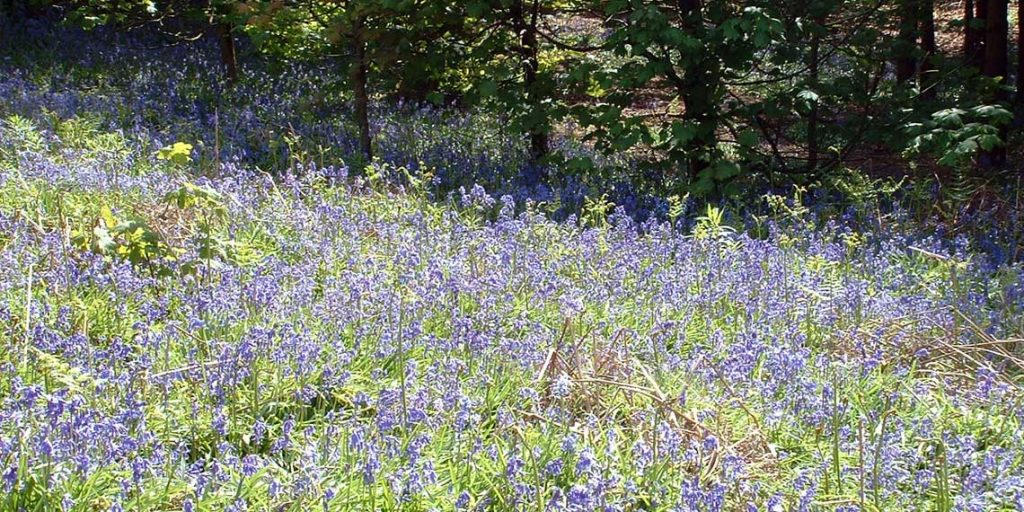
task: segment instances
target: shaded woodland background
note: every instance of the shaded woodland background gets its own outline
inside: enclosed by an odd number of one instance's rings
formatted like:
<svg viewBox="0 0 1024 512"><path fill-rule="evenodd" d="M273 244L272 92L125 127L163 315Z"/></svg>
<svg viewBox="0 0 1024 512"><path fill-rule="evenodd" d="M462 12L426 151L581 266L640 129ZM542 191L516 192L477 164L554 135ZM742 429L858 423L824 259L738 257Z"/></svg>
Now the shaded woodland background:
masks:
<svg viewBox="0 0 1024 512"><path fill-rule="evenodd" d="M206 37L219 41L225 80L230 83L247 80L239 53L274 61L336 61L343 101L350 101L359 131L359 156L369 162L375 154L369 107L375 102L431 103L459 108L480 107L499 114L529 141L529 157L538 166L537 181L554 171L584 176L613 173L639 187L664 194L730 195L755 183L771 186L813 183L841 169L854 169L874 175L972 176L990 180L1021 169L1014 151L1024 114L1020 4L1002 0L930 1L926 0L686 1L668 2L630 0L490 1L381 0L377 1L61 1L4 0L3 15L15 25L28 17L117 31L162 32L168 44L185 44ZM552 142L566 138L583 141L599 155L624 157L617 165L597 164L593 155L568 154Z"/></svg>

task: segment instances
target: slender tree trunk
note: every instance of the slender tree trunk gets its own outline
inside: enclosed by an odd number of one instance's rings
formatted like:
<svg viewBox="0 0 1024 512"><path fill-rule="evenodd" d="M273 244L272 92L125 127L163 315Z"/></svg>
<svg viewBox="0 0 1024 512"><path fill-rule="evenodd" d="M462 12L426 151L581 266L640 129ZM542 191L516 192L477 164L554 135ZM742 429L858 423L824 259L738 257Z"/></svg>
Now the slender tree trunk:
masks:
<svg viewBox="0 0 1024 512"><path fill-rule="evenodd" d="M916 62L914 54L917 43L917 17L916 0L901 0L898 6L899 15L898 30L898 37L895 50L896 56L895 62L896 70L896 78L898 82L906 82L915 76Z"/></svg>
<svg viewBox="0 0 1024 512"><path fill-rule="evenodd" d="M936 67L934 62L937 57L937 51L934 9L934 0L920 0L920 26L921 48L924 53L919 71L919 86L923 99L933 99L936 94L935 87L936 83L935 76Z"/></svg>
<svg viewBox="0 0 1024 512"><path fill-rule="evenodd" d="M963 57L965 62L970 63L975 60L980 51L980 35L978 30L971 28L975 20L975 0L965 0L964 5L964 34Z"/></svg>
<svg viewBox="0 0 1024 512"><path fill-rule="evenodd" d="M538 81L539 73L539 48L537 35L539 14L539 0L534 0L528 14L523 0L516 0L512 6L512 12L513 22L520 35L520 46L519 51L524 72L524 89L531 109L538 110L542 108ZM535 163L547 155L549 148L548 130L543 116L539 112L535 112L528 128L530 143L530 152L531 160Z"/></svg>
<svg viewBox="0 0 1024 512"><path fill-rule="evenodd" d="M987 0L987 6L984 47L985 51L983 71L985 75L994 79L998 86L990 93L989 98L992 103L1000 103L1006 101L1006 94L1002 87L1007 83L1008 67L1008 0ZM982 167L1002 167L1006 161L1006 150L1004 145L982 155ZM1003 126L1000 133L1000 138L1005 142L1008 132L1007 127Z"/></svg>
<svg viewBox="0 0 1024 512"><path fill-rule="evenodd" d="M684 89L679 92L684 106L683 119L693 124L697 130L695 135L688 144L688 166L691 177L697 178L702 171L706 170L717 154L717 134L720 122L719 104L723 87L720 63L716 58L710 56L700 60L694 67L686 72Z"/></svg>
<svg viewBox="0 0 1024 512"><path fill-rule="evenodd" d="M532 83L534 89L538 89L539 61L539 47L537 37L540 6L539 0L534 0L532 9L529 29L524 33L523 42L529 53L528 66L528 81ZM531 153L535 161L547 155L549 148L549 137L546 116L542 116L545 120L542 126L536 127L531 135ZM534 90L531 94L535 96L534 100L540 109L541 90Z"/></svg>
<svg viewBox="0 0 1024 512"><path fill-rule="evenodd" d="M224 68L225 76L229 84L233 84L237 81L238 75L238 71L235 44L231 24L226 22L220 22L217 27L218 37L222 64Z"/></svg>
<svg viewBox="0 0 1024 512"><path fill-rule="evenodd" d="M356 122L359 134L359 148L365 158L369 161L373 159L368 112L369 101L367 87L368 66L365 53L365 44L363 31L364 21L360 16L354 23L352 41L352 61L350 71L350 77L352 84L354 96Z"/></svg>
<svg viewBox="0 0 1024 512"><path fill-rule="evenodd" d="M1018 116L1017 125L1024 123L1024 1L1018 1L1018 15L1017 52L1016 90L1015 99L1015 104Z"/></svg>
<svg viewBox="0 0 1024 512"><path fill-rule="evenodd" d="M684 109L683 119L696 127L696 134L690 141L686 149L688 170L691 178L696 178L709 166L717 151L717 136L720 120L719 106L723 87L720 61L717 56L701 54L683 74L683 82L677 91L682 101ZM695 31L703 30L703 0L677 0L677 8L686 30Z"/></svg>
<svg viewBox="0 0 1024 512"><path fill-rule="evenodd" d="M985 38L985 48L983 72L986 76L998 79L1000 84L1005 84L1008 73L1008 0L987 0L988 7L986 19ZM1000 90L995 92L994 98L998 100L1005 99L1005 94Z"/></svg>
<svg viewBox="0 0 1024 512"><path fill-rule="evenodd" d="M807 123L807 139L808 151L807 172L814 172L818 166L819 152L819 141L818 134L819 112L818 102L815 101L809 113ZM808 72L809 76L809 85L812 91L819 94L819 66L821 33L820 35L821 20L815 20L815 31L811 38L809 56Z"/></svg>
<svg viewBox="0 0 1024 512"><path fill-rule="evenodd" d="M970 48L971 52L965 55L966 63L981 72L984 63L985 47L985 20L987 16L988 4L989 0L973 0L974 12L971 22L968 26L966 36L973 44Z"/></svg>

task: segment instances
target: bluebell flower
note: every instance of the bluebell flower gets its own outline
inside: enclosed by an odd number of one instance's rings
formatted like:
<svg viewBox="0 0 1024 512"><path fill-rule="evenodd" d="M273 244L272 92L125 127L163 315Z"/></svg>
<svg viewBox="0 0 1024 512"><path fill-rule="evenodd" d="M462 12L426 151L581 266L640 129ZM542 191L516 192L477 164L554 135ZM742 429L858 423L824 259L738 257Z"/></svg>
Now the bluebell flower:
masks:
<svg viewBox="0 0 1024 512"><path fill-rule="evenodd" d="M554 382L553 382L551 390L553 396L557 398L564 398L569 396L572 386L572 382L568 375L562 372Z"/></svg>
<svg viewBox="0 0 1024 512"><path fill-rule="evenodd" d="M455 508L458 510L463 510L468 508L470 502L471 496L467 491L462 491L459 495L455 502Z"/></svg>

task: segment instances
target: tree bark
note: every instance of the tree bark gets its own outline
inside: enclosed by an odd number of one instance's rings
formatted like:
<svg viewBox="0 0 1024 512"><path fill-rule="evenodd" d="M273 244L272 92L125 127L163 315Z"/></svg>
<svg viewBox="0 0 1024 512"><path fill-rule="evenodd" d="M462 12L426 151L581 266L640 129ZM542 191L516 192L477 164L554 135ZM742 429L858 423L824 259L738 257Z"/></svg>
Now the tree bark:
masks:
<svg viewBox="0 0 1024 512"><path fill-rule="evenodd" d="M1008 0L987 0L987 5L984 48L985 49L983 71L985 75L994 79L997 86L989 93L989 100L993 103L1004 103L1007 98L1002 86L1006 84L1008 72ZM981 157L982 167L1003 167L1006 162L1006 149L1004 145L984 153ZM1000 137L1005 143L1008 133L1007 126L1002 126L1000 132Z"/></svg>
<svg viewBox="0 0 1024 512"><path fill-rule="evenodd" d="M970 63L974 61L980 50L980 40L978 31L971 27L975 19L975 0L965 0L963 16L964 24L964 35L963 54L964 62Z"/></svg>
<svg viewBox="0 0 1024 512"><path fill-rule="evenodd" d="M898 6L898 36L895 51L896 55L895 62L897 82L905 82L914 77L916 69L916 62L914 54L917 43L917 17L916 0L901 0Z"/></svg>
<svg viewBox="0 0 1024 512"><path fill-rule="evenodd" d="M539 65L539 48L537 36L540 6L539 0L534 0L532 8L529 30L524 33L523 40L524 46L529 50L528 69L528 81L532 82L534 90L538 87ZM546 156L549 150L549 140L547 123L545 115L545 121L542 126L537 127L531 135L531 153L535 161ZM534 100L540 109L540 91L535 90L531 93L535 96Z"/></svg>
<svg viewBox="0 0 1024 512"><path fill-rule="evenodd" d="M920 26L921 48L924 53L919 71L919 86L922 98L927 99L934 99L936 92L935 88L936 84L935 75L936 68L934 62L937 57L937 50L934 8L934 0L920 0Z"/></svg>
<svg viewBox="0 0 1024 512"><path fill-rule="evenodd" d="M369 101L367 87L368 66L365 53L365 44L363 31L364 19L358 16L353 25L352 44L352 61L350 69L350 77L352 84L354 96L356 122L358 127L359 149L368 162L373 159L368 112Z"/></svg>
<svg viewBox="0 0 1024 512"><path fill-rule="evenodd" d="M971 42L968 47L969 53L965 54L965 62L979 71L982 69L984 62L985 30L984 26L988 8L988 0L973 0L973 14L970 22L966 28L965 41Z"/></svg>
<svg viewBox="0 0 1024 512"><path fill-rule="evenodd" d="M720 101L723 88L723 81L720 61L716 55L699 54L693 57L696 61L685 67L681 85L677 89L684 108L682 119L696 126L696 133L687 146L687 164L690 177L696 179L710 165L710 161L716 152L717 136L720 120ZM677 0L677 6L684 29L692 31L703 30L703 0Z"/></svg>
<svg viewBox="0 0 1024 512"><path fill-rule="evenodd" d="M1008 0L987 0L987 10L984 46L985 50L983 71L986 76L994 78L1001 84L1005 83L1008 72ZM999 90L994 93L994 98L998 100L1005 99L1003 92Z"/></svg>
<svg viewBox="0 0 1024 512"><path fill-rule="evenodd" d="M703 58L693 68L687 71L684 79L685 85L679 92L684 108L682 119L693 124L696 128L696 133L686 147L688 168L691 178L698 178L702 171L708 168L717 155L718 131L721 121L719 107L722 89L721 67L719 61L713 58Z"/></svg>
<svg viewBox="0 0 1024 512"><path fill-rule="evenodd" d="M810 110L807 122L807 140L808 150L807 171L812 174L818 166L819 154L819 139L818 135L819 113L819 106L816 100ZM809 85L812 91L819 95L819 65L821 33L820 35L821 20L815 20L816 25L814 33L811 37L808 71L809 79Z"/></svg>
<svg viewBox="0 0 1024 512"><path fill-rule="evenodd" d="M522 0L518 0L512 4L512 13L513 23L520 35L520 46L519 50L524 73L524 89L527 101L531 107L533 120L529 124L530 153L531 159L534 163L538 162L549 152L549 141L548 130L544 121L539 120L545 117L537 111L542 108L541 101L541 93L538 89L539 67L539 45L537 36L540 4L538 0L534 0L528 14Z"/></svg>
<svg viewBox="0 0 1024 512"><path fill-rule="evenodd" d="M1017 52L1017 64L1016 85L1015 104L1018 116L1017 124L1020 125L1024 122L1024 1L1018 1L1018 15Z"/></svg>
<svg viewBox="0 0 1024 512"><path fill-rule="evenodd" d="M225 76L228 83L232 85L237 81L238 75L238 71L235 44L231 24L226 22L220 22L217 27L218 37L222 64L224 68Z"/></svg>
<svg viewBox="0 0 1024 512"><path fill-rule="evenodd" d="M985 55L986 33L986 21L989 15L988 12L990 0L976 0L975 3L975 24L978 26L974 29L977 33L978 45L978 50L974 57L973 63L980 72L984 65Z"/></svg>

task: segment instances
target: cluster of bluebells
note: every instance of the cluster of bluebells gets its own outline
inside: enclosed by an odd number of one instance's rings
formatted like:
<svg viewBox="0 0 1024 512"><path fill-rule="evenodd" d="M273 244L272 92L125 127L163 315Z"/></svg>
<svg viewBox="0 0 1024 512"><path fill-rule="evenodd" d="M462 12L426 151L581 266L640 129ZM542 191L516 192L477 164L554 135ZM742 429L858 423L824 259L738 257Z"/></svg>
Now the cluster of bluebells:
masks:
<svg viewBox="0 0 1024 512"><path fill-rule="evenodd" d="M146 149L191 131L198 140L214 140L208 125L189 122L211 114L188 84L200 78L183 73L170 84L157 68L131 78L138 103L128 103L128 143L120 157L68 148L56 132L31 145L7 127L1 131L0 188L0 337L6 340L0 361L0 508L86 510L503 510L626 511L816 510L838 504L890 509L1024 509L1024 410L1011 365L978 342L1021 335L1024 281L1018 268L975 257L965 241L889 229L859 230L870 222L846 217L812 230L808 222L767 221L763 238L724 232L701 238L655 218L639 223L620 207L600 229L551 220L532 207L472 185L457 189L449 208L385 187L373 189L341 167L309 165L273 179L255 170L250 155L226 155L214 178L189 178L221 195L228 212L212 229L231 241L235 256L206 256L186 239L169 276L71 244L59 220L75 202L110 201L118 212L156 203L188 178L165 172ZM250 96L251 105L217 112L225 143L224 151L257 151L244 141L269 121L294 114L280 87L317 87L319 76L301 74L233 93ZM43 91L16 72L0 81L4 107L31 117L41 105L60 116L88 113L119 103L71 82ZM470 175L506 157L456 143L452 155L431 156ZM83 206L76 227L96 225L90 209ZM296 118L296 130L326 129ZM178 222L187 226L200 215L180 213Z"/></svg>
<svg viewBox="0 0 1024 512"><path fill-rule="evenodd" d="M207 161L234 162L276 171L290 168L296 160L338 161L344 158L359 159L358 138L350 104L345 98L345 73L338 74L334 61L276 63L272 65L260 59L242 59L244 78L229 88L224 80L215 43L204 39L185 45L172 43L148 33L120 34L101 29L85 32L65 27L56 30L53 21L27 20L22 27L2 27L13 35L0 44L0 115L15 114L44 121L51 120L43 111L61 119L85 117L107 130L126 131L153 148L183 140L195 144L197 154ZM560 215L579 207L591 189L614 189L616 201L643 215L656 208L651 197L641 197L623 183L586 184L577 177L564 176L543 184L536 179L548 172L528 162L525 139L503 127L501 121L485 115L426 104L372 102L369 115L376 159L414 171L429 173L433 191L441 198L459 188L482 184L521 200L529 197L562 205ZM603 162L608 158L593 154L571 140L559 140L555 144L569 156L582 152ZM30 63L21 59L27 55L40 55Z"/></svg>

